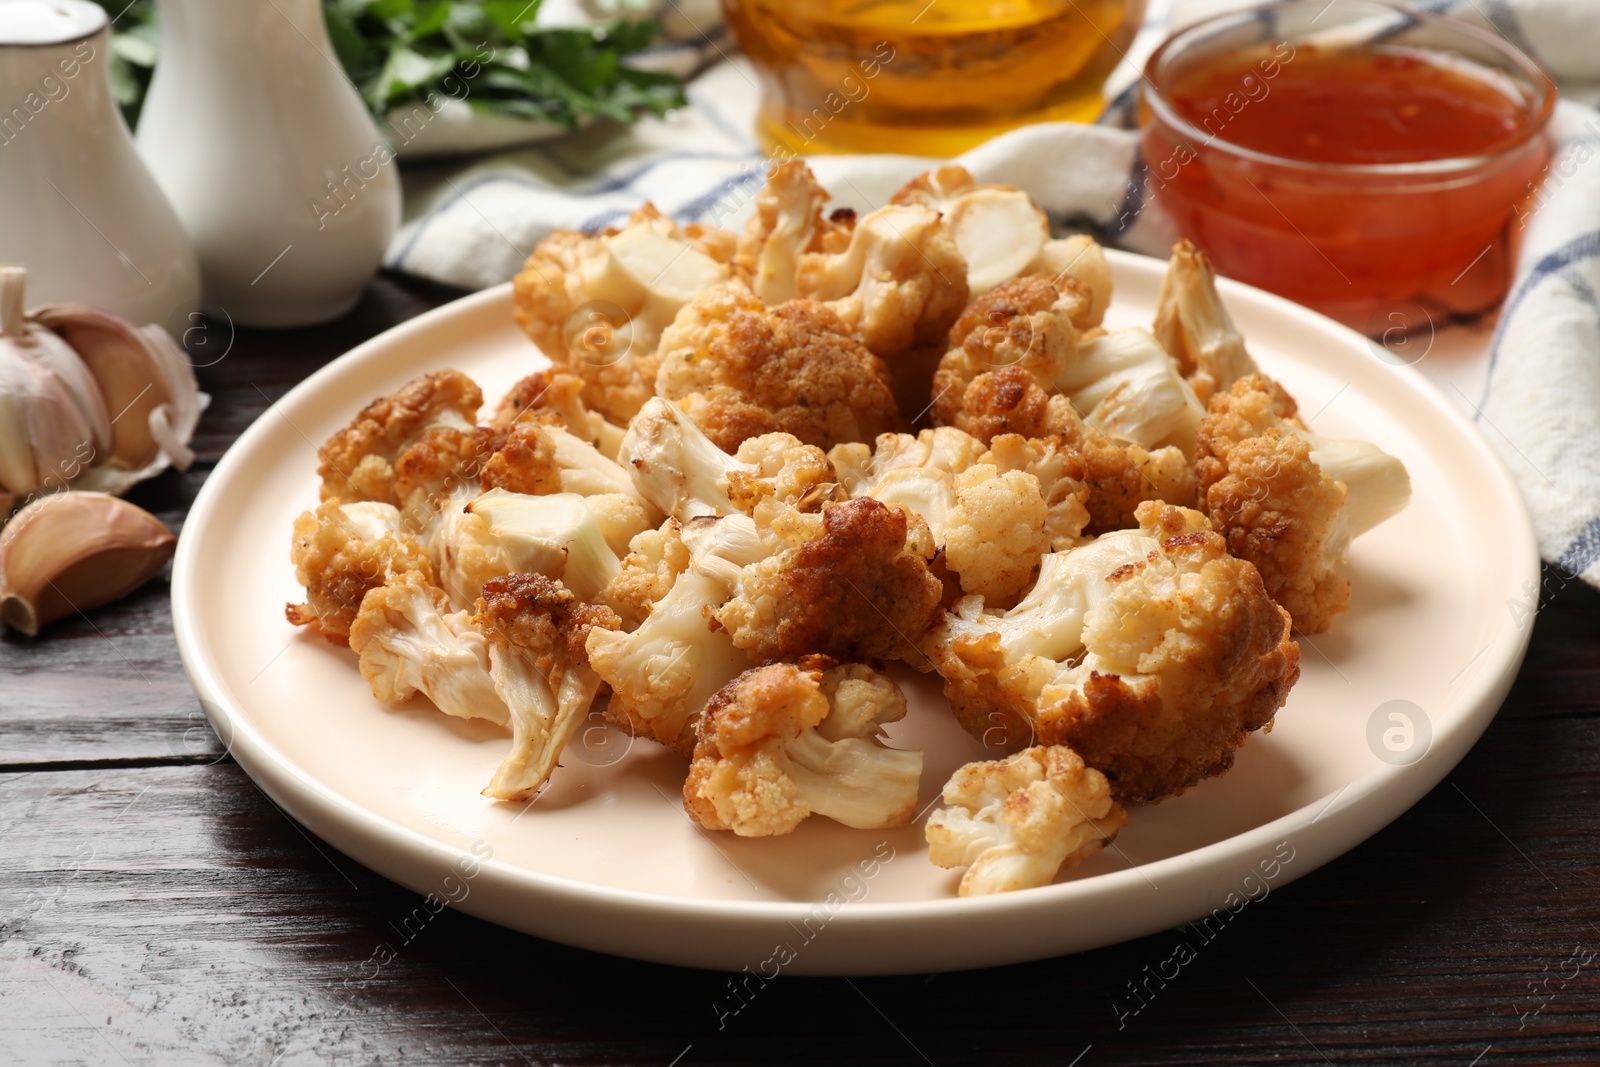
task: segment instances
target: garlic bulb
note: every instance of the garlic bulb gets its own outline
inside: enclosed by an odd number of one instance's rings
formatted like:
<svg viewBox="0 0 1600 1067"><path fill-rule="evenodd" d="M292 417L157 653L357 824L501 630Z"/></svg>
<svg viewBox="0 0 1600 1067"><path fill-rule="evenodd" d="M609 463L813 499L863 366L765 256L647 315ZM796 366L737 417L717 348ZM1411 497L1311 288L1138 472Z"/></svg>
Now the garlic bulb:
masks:
<svg viewBox="0 0 1600 1067"><path fill-rule="evenodd" d="M206 400L181 349L160 326L137 327L114 314L82 305L56 304L23 314L26 273L19 267L0 267L0 520L20 500L70 487L120 493L171 465L184 469L194 460L188 445Z"/></svg>
<svg viewBox="0 0 1600 1067"><path fill-rule="evenodd" d="M156 517L126 501L101 493L69 491L40 497L26 507L0 532L0 621L30 636L55 619L92 609L128 594L159 572L173 553L177 539Z"/></svg>

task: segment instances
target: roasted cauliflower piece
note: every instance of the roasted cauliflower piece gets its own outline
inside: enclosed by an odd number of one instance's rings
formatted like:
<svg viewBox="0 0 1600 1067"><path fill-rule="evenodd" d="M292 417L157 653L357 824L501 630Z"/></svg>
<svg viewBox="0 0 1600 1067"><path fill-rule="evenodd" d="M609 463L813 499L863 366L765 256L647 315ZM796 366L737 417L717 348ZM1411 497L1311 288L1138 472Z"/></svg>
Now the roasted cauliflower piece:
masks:
<svg viewBox="0 0 1600 1067"><path fill-rule="evenodd" d="M680 226L648 204L634 212L625 228L592 235L560 230L541 242L513 282L516 320L547 356L584 380L584 404L613 422L623 426L652 394L657 367L656 349L662 331L697 292L733 278L734 234L698 224Z"/></svg>
<svg viewBox="0 0 1600 1067"><path fill-rule="evenodd" d="M1074 322L1087 303L1083 287L1074 282L1058 283L1040 274L1002 284L968 306L950 333L951 347L940 363L933 382L933 405L939 421L978 433L978 421L996 405L985 393L995 386L986 376L1005 370L1021 370L1050 402L1063 397L1090 428L1149 450L1174 445L1191 457L1202 407L1175 364L1148 332L1136 329L1086 336Z"/></svg>
<svg viewBox="0 0 1600 1067"><path fill-rule="evenodd" d="M402 526L400 512L390 504L370 501L342 504L335 498L294 520L291 556L297 579L306 590L306 602L286 605L286 619L296 626L315 625L319 632L334 644L345 644L367 593L384 585L393 576L414 572L431 583L434 570L426 552Z"/></svg>
<svg viewBox="0 0 1600 1067"><path fill-rule="evenodd" d="M487 639L473 624L471 611L451 612L445 593L418 570L396 574L366 594L349 633L349 647L359 655L359 669L378 701L400 704L420 691L441 711L460 718L481 718L504 726L509 720L509 711L496 692L490 670Z"/></svg>
<svg viewBox="0 0 1600 1067"><path fill-rule="evenodd" d="M683 789L685 808L696 821L709 830L731 830L739 836L769 836L790 833L809 815L818 814L853 828L874 829L906 826L914 814L922 765L922 752L892 750L882 743L882 725L905 716L905 699L893 681L861 664L834 666L824 657L813 657L802 664L778 663L747 670L713 695L699 720L692 764Z"/></svg>
<svg viewBox="0 0 1600 1067"><path fill-rule="evenodd" d="M831 197L803 162L793 160L770 167L766 183L756 199L755 208L739 240L736 261L740 271L763 301L773 306L802 297L796 277L800 256L810 253L836 254L848 247L855 213L846 208L824 218L823 207Z"/></svg>
<svg viewBox="0 0 1600 1067"><path fill-rule="evenodd" d="M882 435L871 452L863 445L840 446L829 454L852 497L869 497L907 510L925 520L935 545L942 549L944 568L958 579L961 592L984 595L991 604L1011 601L1031 583L1041 556L1052 548L1074 545L1089 516L1082 506L1088 490L1081 480L1082 464L1042 441L1032 445L1018 437L995 438L995 447L986 450L982 443L954 427L939 427L916 435Z"/></svg>
<svg viewBox="0 0 1600 1067"><path fill-rule="evenodd" d="M726 578L709 576L690 568L690 555L677 520L669 519L659 531L639 535L606 596L633 625L628 632L592 630L586 647L591 665L613 689L606 717L633 736L650 738L690 756L695 745L694 724L711 695L757 662L738 648L712 614L730 598ZM747 517L738 515L723 519L698 519L699 524L751 524ZM746 537L756 557L763 551L751 527ZM737 569L739 560L722 562Z"/></svg>
<svg viewBox="0 0 1600 1067"><path fill-rule="evenodd" d="M841 496L831 464L822 450L786 433L772 433L744 439L733 456L716 445L673 403L660 397L650 400L631 424L619 450L619 461L630 471L637 491L663 513L680 520L750 511L759 500L771 497L808 511Z"/></svg>
<svg viewBox="0 0 1600 1067"><path fill-rule="evenodd" d="M320 498L325 501L337 498L346 503L370 500L397 505L402 503L393 492L394 465L399 456L429 430L442 425L470 431L483 400L481 390L468 376L452 369L416 377L394 393L368 403L349 425L328 439L319 451Z"/></svg>
<svg viewBox="0 0 1600 1067"><path fill-rule="evenodd" d="M1027 194L1011 186L977 183L969 171L958 165L945 165L913 178L892 197L892 204L921 205L939 211L967 265L967 278L970 295L976 298L1002 283L1026 274L1045 274L1057 279L1074 278L1084 285L1088 301L1077 323L1082 330L1099 325L1111 300L1112 278L1101 246L1084 235L1052 240L1047 215Z"/></svg>
<svg viewBox="0 0 1600 1067"><path fill-rule="evenodd" d="M625 428L610 421L597 411L591 411L581 398L585 385L582 378L557 366L525 376L515 383L498 402L491 417L490 426L496 431L507 432L522 421L547 422L556 418L571 433L592 445L605 457L615 460Z"/></svg>
<svg viewBox="0 0 1600 1067"><path fill-rule="evenodd" d="M483 426L465 431L443 427L430 430L396 462L395 491L404 503L407 526L419 535L455 604L464 607L473 603L484 579L510 570L484 571L482 567L503 567L510 559L490 559L469 546L494 539L481 521L483 509L474 510L475 501L487 491L519 498L580 495L614 555L625 552L632 536L659 523L661 514L637 493L628 471L555 422L518 421L503 433ZM537 569L554 563L541 557L509 569ZM562 514L563 500L533 511L548 512L552 518ZM473 555L477 562L463 562L463 554ZM580 581L580 589L588 595L592 590Z"/></svg>
<svg viewBox="0 0 1600 1067"><path fill-rule="evenodd" d="M539 494L561 491L561 477L555 463L554 442L541 426L522 422L503 433L479 425L470 428L436 427L424 433L420 439L400 455L394 465L394 495L400 504L403 523L429 548L447 512L458 509L486 488L495 487L518 493Z"/></svg>
<svg viewBox="0 0 1600 1067"><path fill-rule="evenodd" d="M1349 604L1350 584L1338 569L1345 561L1350 540L1402 510L1410 499L1410 480L1402 462L1363 441L1325 438L1307 431L1295 416L1296 404L1279 385L1263 375L1248 375L1212 398L1209 412L1200 425L1197 464L1201 506L1235 555L1250 561L1260 572L1269 593L1292 614L1296 628L1305 633L1322 633Z"/></svg>
<svg viewBox="0 0 1600 1067"><path fill-rule="evenodd" d="M869 349L891 363L917 346L941 341L967 301L966 266L938 211L920 204L892 204L858 218L849 212L824 221L820 210L828 198L805 163L793 161L772 168L740 246L740 262L748 267L754 293L770 306L797 299L824 301Z"/></svg>
<svg viewBox="0 0 1600 1067"><path fill-rule="evenodd" d="M1203 405L1213 394L1229 390L1234 382L1258 370L1216 289L1214 271L1207 257L1185 239L1175 247L1161 286L1153 332L1163 349L1176 360L1181 371Z"/></svg>
<svg viewBox="0 0 1600 1067"><path fill-rule="evenodd" d="M475 603L489 579L510 573L529 572L560 580L581 599L591 601L599 597L619 571L621 557L633 537L648 528L646 513L634 498L616 494L588 496L565 492L535 496L495 488L478 495L463 507L448 513L437 537L440 579L453 604Z"/></svg>
<svg viewBox="0 0 1600 1067"><path fill-rule="evenodd" d="M603 682L587 663L585 649L590 633L615 630L619 620L609 609L580 602L562 583L538 574L508 574L493 579L485 585L472 620L490 640L490 671L496 691L508 709L513 730L512 749L482 793L495 799L513 801L530 800L548 780L568 739L585 718Z"/></svg>
<svg viewBox="0 0 1600 1067"><path fill-rule="evenodd" d="M1081 547L1044 556L1036 584L1014 607L1001 613L986 611L981 597L963 597L924 640L958 719L973 735L993 740L1001 731L1011 746L1066 744L1111 780L1114 796L1125 802L1158 801L1228 769L1247 734L1269 723L1298 677L1299 648L1290 637L1290 616L1273 602L1253 565L1229 555L1223 537L1196 511L1146 501L1136 512L1142 528L1106 534Z"/></svg>
<svg viewBox="0 0 1600 1067"><path fill-rule="evenodd" d="M868 497L826 505L819 513L803 513L776 500L764 500L754 509L754 527L765 556L741 567L735 579L731 571L721 571L733 595L714 613L735 644L758 662L821 653L845 660L915 657L918 640L935 619L943 587L927 566L936 549L922 519ZM691 541L696 567L709 570ZM731 516L718 521L731 524L743 516Z"/></svg>
<svg viewBox="0 0 1600 1067"><path fill-rule="evenodd" d="M1153 450L1115 439L1085 424L1065 396L1047 396L1025 370L1014 366L979 376L968 389L964 425L977 439L991 442L1003 435L1014 435L1030 441L1045 442L1056 452L1076 455L1084 467L1081 477L1089 492L1084 504L1091 518L1085 531L1095 534L1137 525L1134 512L1139 504L1150 499L1187 507L1195 504L1196 474L1181 449L1171 445Z"/></svg>
<svg viewBox="0 0 1600 1067"><path fill-rule="evenodd" d="M1063 870L1092 857L1114 838L1127 821L1125 809L1112 798L1108 780L1065 745L1034 746L1003 760L969 763L958 769L943 789L944 806L931 813L925 828L931 862L944 868L968 867L959 884L959 896L987 895L1047 885Z"/></svg>
<svg viewBox="0 0 1600 1067"><path fill-rule="evenodd" d="M676 403L719 448L732 453L748 438L779 431L825 449L841 442L870 440L880 433L896 430L901 422L893 392L893 380L885 363L860 344L827 306L803 299L769 307L741 286L718 286L700 293L661 335L656 394Z"/></svg>

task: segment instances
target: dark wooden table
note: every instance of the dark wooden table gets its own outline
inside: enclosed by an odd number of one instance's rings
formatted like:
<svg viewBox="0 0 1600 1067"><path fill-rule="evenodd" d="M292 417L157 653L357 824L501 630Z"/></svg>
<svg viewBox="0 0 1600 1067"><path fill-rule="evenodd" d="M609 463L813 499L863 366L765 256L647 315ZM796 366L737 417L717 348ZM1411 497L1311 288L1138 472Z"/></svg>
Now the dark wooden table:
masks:
<svg viewBox="0 0 1600 1067"><path fill-rule="evenodd" d="M630 962L541 941L447 910L407 944L397 930L420 899L312 838L256 789L211 735L176 657L165 581L32 641L5 636L0 654L0 1064L360 1063L671 1064L795 1062L1033 1064L1435 1063L1460 1065L1600 1063L1600 592L1552 574L1526 666L1499 717L1463 764L1412 810L1362 846L1245 911L1164 986L1147 980L1173 953L1178 931L1080 955L997 970L852 980L781 977L720 1028L714 1004L727 1001L727 975ZM175 529L218 456L267 405L332 356L455 294L383 276L348 318L316 331L239 333L226 357L199 373L213 400L196 441L200 459L187 474L168 472L133 495ZM378 975L367 963L381 947L404 944ZM1130 988L1155 989L1135 1015Z"/></svg>

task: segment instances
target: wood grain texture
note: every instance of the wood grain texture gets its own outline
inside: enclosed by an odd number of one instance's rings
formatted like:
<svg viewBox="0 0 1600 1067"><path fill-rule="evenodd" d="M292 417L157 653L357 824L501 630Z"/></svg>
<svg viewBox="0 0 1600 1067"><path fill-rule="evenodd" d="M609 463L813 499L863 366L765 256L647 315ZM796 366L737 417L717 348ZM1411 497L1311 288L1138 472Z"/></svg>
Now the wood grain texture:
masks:
<svg viewBox="0 0 1600 1067"><path fill-rule="evenodd" d="M622 961L512 933L452 911L431 914L422 900L339 854L284 817L220 751L176 662L164 581L33 641L0 638L0 1063L695 1064L805 1063L1060 1064L1596 1064L1600 1048L1600 593L1550 574L1527 663L1495 725L1457 770L1406 815L1346 856L1247 907L1220 932L1187 927L1078 956L988 971L847 981L785 977L733 993L731 976ZM140 488L135 498L175 528L220 451L277 396L328 358L448 294L380 277L357 312L331 329L237 336L228 357L200 373L215 398L198 435L202 462Z"/></svg>

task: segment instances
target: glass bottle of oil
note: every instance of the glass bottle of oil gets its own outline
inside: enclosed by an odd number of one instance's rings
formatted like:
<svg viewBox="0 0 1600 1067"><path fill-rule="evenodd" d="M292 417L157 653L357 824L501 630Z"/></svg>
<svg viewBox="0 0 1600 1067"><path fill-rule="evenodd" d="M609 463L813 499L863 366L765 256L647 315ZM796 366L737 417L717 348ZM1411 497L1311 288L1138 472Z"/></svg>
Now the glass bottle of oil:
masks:
<svg viewBox="0 0 1600 1067"><path fill-rule="evenodd" d="M822 152L892 152L936 156L951 156L1006 130L1035 121L1092 121L1105 105L1099 90L1142 19L1144 0L724 0L729 27L764 82L757 129L766 150L808 154Z"/></svg>

